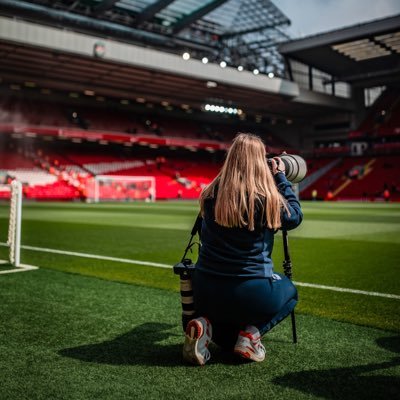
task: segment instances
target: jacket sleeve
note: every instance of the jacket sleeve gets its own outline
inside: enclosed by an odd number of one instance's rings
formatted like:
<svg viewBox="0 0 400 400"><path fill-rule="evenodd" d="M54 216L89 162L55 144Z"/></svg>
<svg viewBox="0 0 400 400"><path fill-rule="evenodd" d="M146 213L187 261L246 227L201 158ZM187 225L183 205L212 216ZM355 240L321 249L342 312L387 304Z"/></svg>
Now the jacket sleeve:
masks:
<svg viewBox="0 0 400 400"><path fill-rule="evenodd" d="M290 215L288 213L285 209L282 210L281 217L281 221L282 225L281 229L290 230L296 228L302 222L303 216L300 204L297 198L292 189L292 185L287 179L284 173L278 172L274 177L279 191L287 201L287 207L289 211Z"/></svg>

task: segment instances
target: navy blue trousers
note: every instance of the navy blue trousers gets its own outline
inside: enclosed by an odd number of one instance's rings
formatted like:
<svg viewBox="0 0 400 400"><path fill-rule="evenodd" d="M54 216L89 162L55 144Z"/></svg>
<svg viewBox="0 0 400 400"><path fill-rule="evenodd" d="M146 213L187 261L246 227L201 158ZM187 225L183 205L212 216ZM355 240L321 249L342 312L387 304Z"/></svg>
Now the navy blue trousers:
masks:
<svg viewBox="0 0 400 400"><path fill-rule="evenodd" d="M294 309L298 299L297 290L291 281L283 275L279 274L281 279L265 278L248 279L237 277L226 277L210 275L196 270L193 277L193 285L196 316L204 316L210 320L213 330L213 342L227 349L233 348L240 330L244 329L248 325L257 326L262 336L290 314Z"/></svg>

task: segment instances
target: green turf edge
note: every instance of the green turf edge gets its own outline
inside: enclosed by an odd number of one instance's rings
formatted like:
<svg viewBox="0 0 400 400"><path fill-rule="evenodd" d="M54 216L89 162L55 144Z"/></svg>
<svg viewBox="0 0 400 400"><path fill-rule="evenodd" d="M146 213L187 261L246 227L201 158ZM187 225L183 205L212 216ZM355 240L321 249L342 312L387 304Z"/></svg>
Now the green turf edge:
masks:
<svg viewBox="0 0 400 400"><path fill-rule="evenodd" d="M299 302L295 312L310 315L315 315L339 321L395 332L400 332L399 300L332 291L298 286ZM55 254L42 254L30 252L29 258L33 265L39 265L43 268L61 271L84 276L94 277L114 282L125 283L171 291L175 293L179 292L179 278L173 274L172 269L162 268L152 268L149 274L149 267L137 265L133 266L121 263L107 261L78 259L67 255L62 258Z"/></svg>

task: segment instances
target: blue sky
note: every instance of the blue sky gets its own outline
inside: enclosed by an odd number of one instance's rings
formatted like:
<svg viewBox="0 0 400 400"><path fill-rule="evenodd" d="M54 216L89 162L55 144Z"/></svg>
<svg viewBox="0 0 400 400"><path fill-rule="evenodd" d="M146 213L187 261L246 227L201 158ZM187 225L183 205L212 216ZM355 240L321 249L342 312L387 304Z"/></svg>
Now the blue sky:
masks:
<svg viewBox="0 0 400 400"><path fill-rule="evenodd" d="M398 14L400 14L400 0L273 0L273 3L285 13L292 22L289 32L293 38L298 37L306 36L361 23Z"/></svg>

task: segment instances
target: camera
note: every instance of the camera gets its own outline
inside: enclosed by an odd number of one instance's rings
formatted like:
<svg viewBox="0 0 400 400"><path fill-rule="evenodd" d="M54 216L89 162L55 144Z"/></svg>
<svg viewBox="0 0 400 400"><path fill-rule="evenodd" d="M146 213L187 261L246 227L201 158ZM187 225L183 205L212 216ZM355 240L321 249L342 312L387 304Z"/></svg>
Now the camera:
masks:
<svg viewBox="0 0 400 400"><path fill-rule="evenodd" d="M302 181L305 177L307 173L307 165L305 160L301 157L297 155L289 154L282 154L277 156L281 159L285 166L285 173L286 177L290 182L294 183L298 183ZM271 158L277 157L269 154L267 157L267 162L270 169L271 169Z"/></svg>
<svg viewBox="0 0 400 400"><path fill-rule="evenodd" d="M193 263L190 259L184 258L181 262L174 265L173 269L175 274L180 275L180 288L182 311L182 325L184 332L188 323L195 315L195 310L193 294L192 276L195 269L195 265Z"/></svg>

